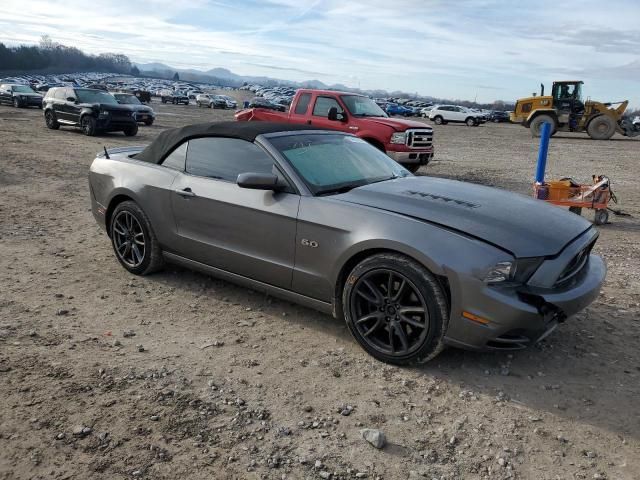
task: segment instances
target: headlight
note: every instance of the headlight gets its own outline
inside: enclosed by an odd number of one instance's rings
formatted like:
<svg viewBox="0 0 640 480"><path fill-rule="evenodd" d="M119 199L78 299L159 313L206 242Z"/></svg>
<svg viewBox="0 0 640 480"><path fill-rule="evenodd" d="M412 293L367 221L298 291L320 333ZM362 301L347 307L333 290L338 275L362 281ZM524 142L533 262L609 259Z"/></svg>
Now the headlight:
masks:
<svg viewBox="0 0 640 480"><path fill-rule="evenodd" d="M406 132L398 132L392 134L390 141L391 144L405 144L406 142Z"/></svg>
<svg viewBox="0 0 640 480"><path fill-rule="evenodd" d="M502 284L506 283L523 284L527 282L544 261L544 257L534 257L530 258L525 258L512 261L499 262L489 270L484 279L485 282L491 284Z"/></svg>

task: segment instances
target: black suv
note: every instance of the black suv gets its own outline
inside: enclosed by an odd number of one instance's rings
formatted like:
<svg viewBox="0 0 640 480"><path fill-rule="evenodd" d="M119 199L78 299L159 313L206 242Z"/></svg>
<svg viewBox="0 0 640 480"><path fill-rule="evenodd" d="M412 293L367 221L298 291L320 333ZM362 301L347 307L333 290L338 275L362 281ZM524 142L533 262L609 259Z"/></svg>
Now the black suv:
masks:
<svg viewBox="0 0 640 480"><path fill-rule="evenodd" d="M42 109L42 95L36 92L29 85L15 84L0 84L0 104L5 103L18 108L30 106L36 106Z"/></svg>
<svg viewBox="0 0 640 480"><path fill-rule="evenodd" d="M138 128L132 107L119 104L113 95L102 90L72 87L55 87L49 89L43 101L44 115L47 127L51 129L58 129L61 125L68 126L80 127L85 135L92 136L100 132L122 131L127 136L136 136Z"/></svg>

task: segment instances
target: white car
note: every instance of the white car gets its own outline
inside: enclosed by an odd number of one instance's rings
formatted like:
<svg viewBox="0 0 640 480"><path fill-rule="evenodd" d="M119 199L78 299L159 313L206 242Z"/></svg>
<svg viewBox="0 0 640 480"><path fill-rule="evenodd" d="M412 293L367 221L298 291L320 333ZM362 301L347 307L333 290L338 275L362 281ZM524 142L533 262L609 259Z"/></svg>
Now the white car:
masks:
<svg viewBox="0 0 640 480"><path fill-rule="evenodd" d="M428 118L430 114L432 109L436 107L433 106L428 106L430 107L425 107L420 110L420 116L424 118Z"/></svg>
<svg viewBox="0 0 640 480"><path fill-rule="evenodd" d="M633 120L632 121L633 125L636 126L640 127L640 116L635 116Z"/></svg>
<svg viewBox="0 0 640 480"><path fill-rule="evenodd" d="M433 107L429 113L429 119L438 125L443 125L450 122L455 123L464 123L468 126L477 126L487 120L483 115L479 113L471 111L465 107L453 105L438 105Z"/></svg>

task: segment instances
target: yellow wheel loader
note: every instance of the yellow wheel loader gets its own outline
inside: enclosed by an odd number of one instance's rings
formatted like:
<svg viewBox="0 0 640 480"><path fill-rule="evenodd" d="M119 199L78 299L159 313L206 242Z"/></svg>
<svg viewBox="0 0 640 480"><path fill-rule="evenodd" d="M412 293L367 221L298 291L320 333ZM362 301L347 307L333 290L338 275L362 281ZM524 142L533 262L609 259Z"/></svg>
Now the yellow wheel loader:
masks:
<svg viewBox="0 0 640 480"><path fill-rule="evenodd" d="M598 102L588 99L583 102L582 97L582 81L558 81L553 83L551 96L544 96L544 85L541 84L541 91L539 96L535 95L517 100L514 110L510 115L510 122L518 123L530 129L534 137L540 137L542 124L546 122L552 124L552 135L558 132L586 132L592 139L601 140L608 140L617 132L624 136L632 137L640 135L640 129L629 120L623 117L628 101L605 103Z"/></svg>

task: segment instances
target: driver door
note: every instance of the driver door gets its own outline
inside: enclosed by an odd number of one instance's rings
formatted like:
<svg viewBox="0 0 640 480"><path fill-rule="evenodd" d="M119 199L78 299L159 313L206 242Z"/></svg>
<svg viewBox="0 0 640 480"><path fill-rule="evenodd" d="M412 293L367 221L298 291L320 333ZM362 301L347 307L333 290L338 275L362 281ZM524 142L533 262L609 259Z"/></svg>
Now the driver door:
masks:
<svg viewBox="0 0 640 480"><path fill-rule="evenodd" d="M315 99L310 120L306 123L318 127L318 129L327 129L336 130L348 133L353 133L350 129L347 122L328 119L328 112L334 106L337 110L338 114L346 115L345 110L341 104L333 97L318 95Z"/></svg>
<svg viewBox="0 0 640 480"><path fill-rule="evenodd" d="M171 202L178 240L178 253L185 257L220 269L284 288L290 288L295 256L297 219L300 197L294 190L278 192L241 188L235 183L240 172L271 173L276 169L272 158L259 146L243 140L227 138L200 138L188 141L185 171L178 175L172 186Z"/></svg>

